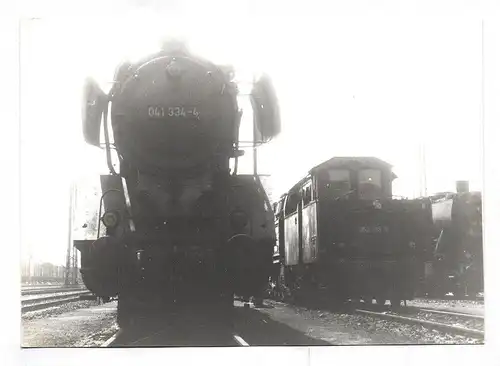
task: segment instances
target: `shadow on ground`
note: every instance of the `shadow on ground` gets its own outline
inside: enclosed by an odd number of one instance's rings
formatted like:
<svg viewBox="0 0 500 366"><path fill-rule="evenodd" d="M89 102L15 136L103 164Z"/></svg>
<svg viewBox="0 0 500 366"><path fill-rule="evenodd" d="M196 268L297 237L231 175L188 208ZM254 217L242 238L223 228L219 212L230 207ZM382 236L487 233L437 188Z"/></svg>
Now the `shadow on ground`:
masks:
<svg viewBox="0 0 500 366"><path fill-rule="evenodd" d="M251 346L282 346L286 345L299 346L332 345L323 341L314 339L282 323L274 321L267 315L251 308L235 307L233 314L205 315L186 313L167 317L143 320L134 327L121 330L120 333L111 347L231 347L240 346L233 336L238 335Z"/></svg>
<svg viewBox="0 0 500 366"><path fill-rule="evenodd" d="M270 316L255 309L235 308L236 315L234 325L235 331L245 339L250 345L259 346L332 346L328 342L312 338L301 332L283 323L271 319Z"/></svg>

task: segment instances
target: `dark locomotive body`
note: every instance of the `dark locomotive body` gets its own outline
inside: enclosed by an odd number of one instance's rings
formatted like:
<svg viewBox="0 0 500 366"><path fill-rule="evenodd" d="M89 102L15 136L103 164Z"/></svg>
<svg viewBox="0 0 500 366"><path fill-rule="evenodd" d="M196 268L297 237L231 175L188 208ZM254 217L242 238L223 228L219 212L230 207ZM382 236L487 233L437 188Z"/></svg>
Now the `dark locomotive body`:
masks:
<svg viewBox="0 0 500 366"><path fill-rule="evenodd" d="M377 158L334 158L311 170L306 178L297 183L275 206L275 223L279 240L274 254L275 276L273 287L284 295L296 295L307 294L312 297L325 295L329 299L343 301L347 299L384 302L388 299L399 305L400 301L413 298L418 282L418 264L422 256L422 250L429 239L429 201L392 199L392 181L395 177L389 165Z"/></svg>
<svg viewBox="0 0 500 366"><path fill-rule="evenodd" d="M271 256L275 238L272 223L272 209L258 176L231 174L230 160L239 158L238 136L241 113L237 101L238 89L231 79L231 73L182 49L161 51L135 64L124 64L117 71L114 86L107 97L90 83L84 129L85 141L98 146L102 114L108 164L111 173L101 177L102 197L101 217L106 229L106 234L94 241L80 241L75 243L81 252L83 281L90 290L100 297L118 297L118 320L121 327L146 314L193 307L214 308L224 311L233 307L233 294L262 298L272 266ZM269 123L276 127L276 110L269 114L269 109L278 107L269 103L271 90L264 85L254 89L253 100L258 107L255 118L262 130L269 131ZM108 102L111 102L111 123L115 147L119 157L119 172L111 162L111 139L107 121Z"/></svg>
<svg viewBox="0 0 500 366"><path fill-rule="evenodd" d="M444 193L435 195L430 198L432 202L433 232L434 241L432 246L428 249L426 259L425 279L422 291L427 294L435 296L442 296L450 292L456 296L475 295L483 291L484 282L483 271L482 207L482 197L480 192Z"/></svg>

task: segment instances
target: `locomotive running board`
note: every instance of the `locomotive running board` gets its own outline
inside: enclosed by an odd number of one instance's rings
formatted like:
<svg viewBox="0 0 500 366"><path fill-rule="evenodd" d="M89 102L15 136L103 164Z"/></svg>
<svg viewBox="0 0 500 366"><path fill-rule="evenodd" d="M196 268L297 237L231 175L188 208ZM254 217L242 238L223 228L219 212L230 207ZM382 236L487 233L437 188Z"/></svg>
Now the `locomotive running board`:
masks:
<svg viewBox="0 0 500 366"><path fill-rule="evenodd" d="M74 246L75 247L81 252L86 250L95 240L73 240Z"/></svg>
<svg viewBox="0 0 500 366"><path fill-rule="evenodd" d="M85 272L85 268L88 264L90 253L90 249L95 240L73 240L73 245L80 251L81 265L80 272Z"/></svg>

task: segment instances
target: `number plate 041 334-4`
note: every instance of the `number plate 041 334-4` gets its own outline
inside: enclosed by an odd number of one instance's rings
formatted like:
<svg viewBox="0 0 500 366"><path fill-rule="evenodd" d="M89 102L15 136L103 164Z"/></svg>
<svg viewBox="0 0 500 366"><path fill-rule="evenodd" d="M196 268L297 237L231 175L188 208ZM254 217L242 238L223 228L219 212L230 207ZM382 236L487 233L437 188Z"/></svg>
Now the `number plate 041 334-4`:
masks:
<svg viewBox="0 0 500 366"><path fill-rule="evenodd" d="M196 107L191 107L177 106L171 107L153 106L149 106L147 111L148 117L153 118L177 117L186 118L195 118L199 120L200 114Z"/></svg>

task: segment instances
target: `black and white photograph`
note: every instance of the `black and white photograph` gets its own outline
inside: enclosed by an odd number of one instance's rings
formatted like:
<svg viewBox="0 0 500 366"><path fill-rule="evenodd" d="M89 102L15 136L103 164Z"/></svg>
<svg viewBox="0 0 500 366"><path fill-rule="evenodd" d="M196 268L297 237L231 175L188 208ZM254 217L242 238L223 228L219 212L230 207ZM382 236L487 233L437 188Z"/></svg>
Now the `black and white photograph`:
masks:
<svg viewBox="0 0 500 366"><path fill-rule="evenodd" d="M345 17L326 14L267 17L262 9L228 3L220 18L210 17L211 4L188 1L169 6L154 2L117 15L25 17L19 20L20 232L21 349L102 348L264 347L458 345L469 347L485 345L484 196L484 129L483 125L484 23L480 18Z"/></svg>

